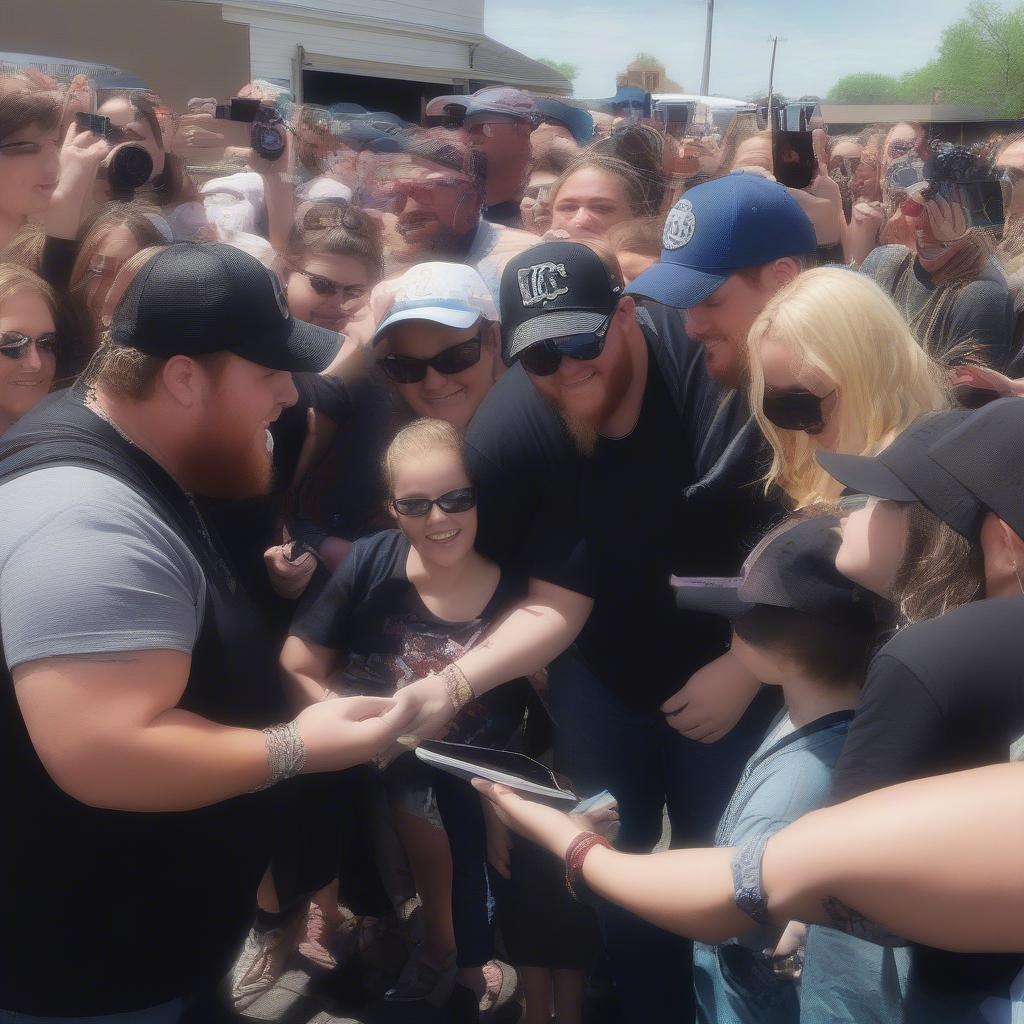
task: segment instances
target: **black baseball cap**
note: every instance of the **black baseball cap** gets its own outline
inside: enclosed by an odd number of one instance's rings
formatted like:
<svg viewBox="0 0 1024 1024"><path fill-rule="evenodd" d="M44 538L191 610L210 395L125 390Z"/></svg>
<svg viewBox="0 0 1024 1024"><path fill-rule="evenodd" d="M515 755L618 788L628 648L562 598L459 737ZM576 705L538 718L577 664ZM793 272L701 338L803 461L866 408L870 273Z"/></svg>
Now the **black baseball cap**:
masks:
<svg viewBox="0 0 1024 1024"><path fill-rule="evenodd" d="M181 242L167 246L140 269L117 308L111 328L112 342L164 359L177 355L196 356L226 351L273 370L321 372L330 364L342 341L338 333L292 318L278 277L254 257L228 244Z"/></svg>
<svg viewBox="0 0 1024 1024"><path fill-rule="evenodd" d="M584 244L570 241L553 241L536 245L513 258L505 267L500 285L500 312L503 331L502 357L506 365L511 366L524 350L545 340L575 334L598 332L606 325L624 291L623 280L613 278L596 252Z"/></svg>
<svg viewBox="0 0 1024 1024"><path fill-rule="evenodd" d="M835 560L841 541L838 518L830 516L816 516L812 518L791 520L769 533L755 548L744 565L742 576L735 578L705 579L672 578L678 607L736 619L757 605L787 608L833 622L865 621L873 615L874 600L868 592L842 575L836 568Z"/></svg>
<svg viewBox="0 0 1024 1024"><path fill-rule="evenodd" d="M967 539L973 541L978 539L983 509L977 498L943 467L928 457L928 451L936 442L965 422L972 414L964 409L926 414L917 420L880 453L873 457L831 453L819 453L816 460L836 480L860 493L896 502L918 502Z"/></svg>
<svg viewBox="0 0 1024 1024"><path fill-rule="evenodd" d="M959 426L946 434L928 449L928 457L957 480L983 506L982 511L991 511L1010 526L1018 536L1024 537L1024 400L1013 397L995 401L974 412L970 412Z"/></svg>

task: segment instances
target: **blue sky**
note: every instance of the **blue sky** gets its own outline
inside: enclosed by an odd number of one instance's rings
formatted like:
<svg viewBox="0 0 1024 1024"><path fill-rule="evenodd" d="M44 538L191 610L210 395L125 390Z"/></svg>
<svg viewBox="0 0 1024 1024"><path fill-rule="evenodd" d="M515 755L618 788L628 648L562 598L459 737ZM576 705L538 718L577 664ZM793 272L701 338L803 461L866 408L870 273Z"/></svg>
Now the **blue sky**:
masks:
<svg viewBox="0 0 1024 1024"><path fill-rule="evenodd" d="M965 13L967 0L716 0L710 92L740 98L766 89L772 34L782 36L776 68L776 88L786 95L825 94L836 80L848 73L868 70L896 74L923 64L936 52L943 29ZM652 53L665 63L670 75L689 91L698 91L703 55L706 0L486 0L486 34L530 56L574 62L582 68L574 89L578 96L599 97L613 94L616 74L639 49Z"/></svg>

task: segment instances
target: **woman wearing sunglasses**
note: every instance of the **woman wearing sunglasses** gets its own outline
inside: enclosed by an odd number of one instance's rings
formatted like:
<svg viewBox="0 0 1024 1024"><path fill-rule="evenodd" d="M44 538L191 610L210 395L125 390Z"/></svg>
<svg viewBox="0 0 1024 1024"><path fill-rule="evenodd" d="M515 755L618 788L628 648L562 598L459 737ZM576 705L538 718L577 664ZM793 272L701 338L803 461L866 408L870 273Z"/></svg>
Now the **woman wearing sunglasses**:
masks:
<svg viewBox="0 0 1024 1024"><path fill-rule="evenodd" d="M314 203L300 211L302 219L292 232L286 257L290 270L286 282L288 307L294 317L343 333L349 321L368 304L371 291L381 278L383 255L381 234L377 223L356 209L331 203Z"/></svg>
<svg viewBox="0 0 1024 1024"><path fill-rule="evenodd" d="M950 402L941 371L920 347L892 302L870 279L845 269L825 268L803 273L771 299L752 327L748 337L751 409L773 452L765 489L779 488L795 507L838 498L841 488L814 460L819 450L873 455L923 413L947 407Z"/></svg>
<svg viewBox="0 0 1024 1024"><path fill-rule="evenodd" d="M471 268L448 263L429 263L416 266L396 282L393 302L373 337L380 369L391 382L398 396L414 415L443 419L463 433L495 380L500 365L498 358L500 335L497 312L483 279Z"/></svg>
<svg viewBox="0 0 1024 1024"><path fill-rule="evenodd" d="M57 367L57 308L55 294L38 276L23 268L12 264L0 264L0 435L48 395Z"/></svg>
<svg viewBox="0 0 1024 1024"><path fill-rule="evenodd" d="M445 672L450 699L459 711L447 739L484 746L503 746L522 717L526 687L522 681L506 684L479 700L466 702L466 684L449 664L479 641L488 627L524 595L526 581L481 557L474 549L477 529L476 494L463 460L461 436L449 422L418 419L398 433L383 458L388 514L396 528L357 541L323 592L294 623L281 660L302 704L328 699L343 693L386 694L430 673ZM403 755L386 770L383 780L423 905L425 944L389 998L445 1002L455 978L455 953L458 949L458 976L461 986L445 1020L476 1020L477 1000L502 981L482 969L494 957L486 871L486 840L480 803L466 784L429 772L411 755ZM435 790L440 821L428 798L430 786Z"/></svg>

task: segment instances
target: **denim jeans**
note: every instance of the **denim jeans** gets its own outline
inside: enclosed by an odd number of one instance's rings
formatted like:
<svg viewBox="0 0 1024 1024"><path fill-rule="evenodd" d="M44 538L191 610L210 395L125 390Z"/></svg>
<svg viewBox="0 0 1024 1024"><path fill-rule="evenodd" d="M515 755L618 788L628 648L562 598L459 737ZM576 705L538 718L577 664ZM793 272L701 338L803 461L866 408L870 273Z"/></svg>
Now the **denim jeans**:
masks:
<svg viewBox="0 0 1024 1024"><path fill-rule="evenodd" d="M778 696L769 691L757 697L735 728L724 739L712 744L697 743L678 734L660 714L633 710L622 704L595 676L572 649L549 668L550 707L555 724L556 767L570 778L582 797L607 788L618 800L621 825L616 847L627 852L648 852L660 841L663 825L663 809L667 806L674 847L712 845L715 829L745 764L764 735L778 706ZM694 1019L691 943L643 921L618 907L603 903L599 911L613 978L626 1020L632 1024L687 1024Z"/></svg>

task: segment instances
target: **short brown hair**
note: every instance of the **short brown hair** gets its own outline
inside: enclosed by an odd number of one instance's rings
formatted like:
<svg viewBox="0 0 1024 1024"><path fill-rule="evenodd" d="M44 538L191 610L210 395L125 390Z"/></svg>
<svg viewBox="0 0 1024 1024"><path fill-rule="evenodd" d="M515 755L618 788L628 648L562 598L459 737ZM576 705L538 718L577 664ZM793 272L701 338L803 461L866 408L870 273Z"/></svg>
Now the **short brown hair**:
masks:
<svg viewBox="0 0 1024 1024"><path fill-rule="evenodd" d="M58 130L60 123L60 109L55 99L49 94L30 91L20 91L0 94L0 143L4 142L12 135L28 127L37 127L43 130Z"/></svg>

